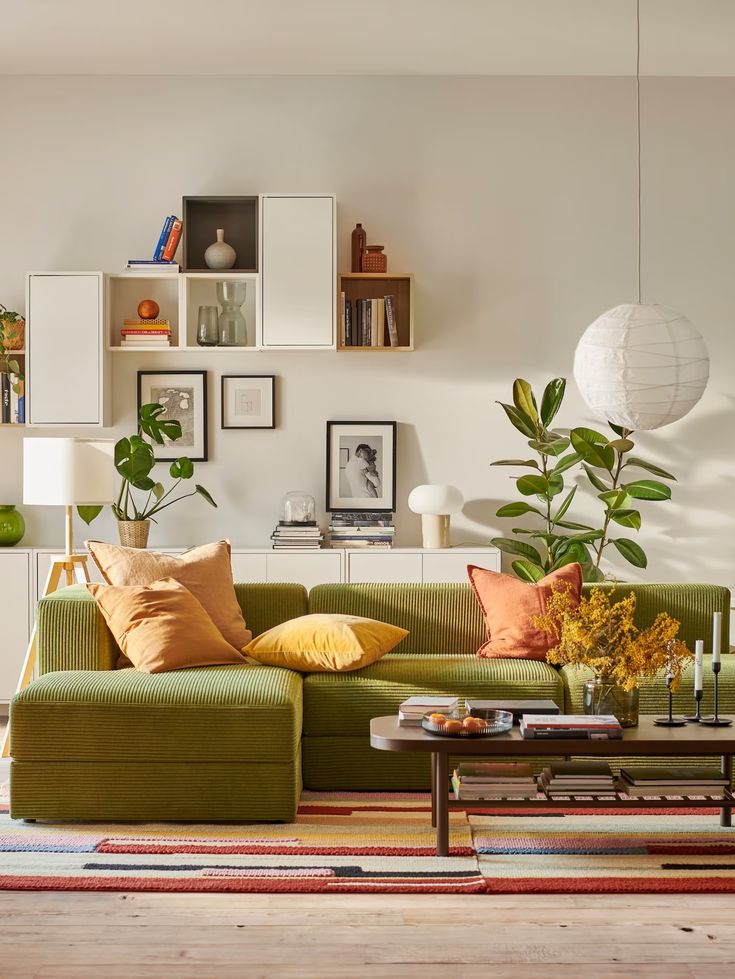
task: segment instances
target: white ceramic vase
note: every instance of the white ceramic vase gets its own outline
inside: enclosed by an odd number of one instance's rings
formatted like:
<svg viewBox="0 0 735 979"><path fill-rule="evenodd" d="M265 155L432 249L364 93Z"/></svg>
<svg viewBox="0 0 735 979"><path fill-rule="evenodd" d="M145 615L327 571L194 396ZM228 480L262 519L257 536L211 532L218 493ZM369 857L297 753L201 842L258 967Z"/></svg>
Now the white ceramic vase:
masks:
<svg viewBox="0 0 735 979"><path fill-rule="evenodd" d="M234 266L236 259L236 252L229 244L224 241L224 229L217 229L216 234L217 240L210 245L206 250L204 254L204 259L208 268L217 270L224 269L229 269Z"/></svg>

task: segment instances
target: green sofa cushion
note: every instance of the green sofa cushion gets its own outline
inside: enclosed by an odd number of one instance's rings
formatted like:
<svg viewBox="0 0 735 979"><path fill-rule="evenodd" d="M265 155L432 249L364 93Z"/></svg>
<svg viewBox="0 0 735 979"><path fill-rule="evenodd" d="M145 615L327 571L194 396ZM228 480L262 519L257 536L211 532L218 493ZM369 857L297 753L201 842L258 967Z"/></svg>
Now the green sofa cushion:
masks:
<svg viewBox="0 0 735 979"><path fill-rule="evenodd" d="M475 655L420 655L391 652L371 666L353 672L310 674L304 677L304 737L335 736L369 736L369 722L374 717L396 713L398 706L406 697L417 694L453 694L479 698L552 699L562 708L564 701L563 687L558 672L547 664L528 660L477 659Z"/></svg>
<svg viewBox="0 0 735 979"><path fill-rule="evenodd" d="M244 665L192 669L152 675L129 669L110 671L62 671L45 674L14 698L11 709L11 754L16 761L42 761L239 762L279 763L292 761L298 754L302 723L302 679L298 673L269 667Z"/></svg>
<svg viewBox="0 0 735 979"><path fill-rule="evenodd" d="M475 653L487 637L482 615L469 584L441 585L358 584L319 585L309 593L309 612L314 613L338 613L365 616L396 625L409 631L409 635L396 648L397 652L420 655Z"/></svg>

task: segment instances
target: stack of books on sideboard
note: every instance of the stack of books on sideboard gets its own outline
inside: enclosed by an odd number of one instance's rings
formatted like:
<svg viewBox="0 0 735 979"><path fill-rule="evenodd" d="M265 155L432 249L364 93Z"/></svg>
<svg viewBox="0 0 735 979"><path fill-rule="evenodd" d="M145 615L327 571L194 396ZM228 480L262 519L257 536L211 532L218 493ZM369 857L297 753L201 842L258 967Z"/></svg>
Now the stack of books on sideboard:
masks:
<svg viewBox="0 0 735 979"><path fill-rule="evenodd" d="M622 739L622 728L617 718L612 715L605 715L523 714L519 727L521 736L525 739L533 738L538 739Z"/></svg>
<svg viewBox="0 0 735 979"><path fill-rule="evenodd" d="M271 536L273 550L281 550L320 549L324 538L320 528L316 523L308 523L296 524L284 522L279 522Z"/></svg>
<svg viewBox="0 0 735 979"><path fill-rule="evenodd" d="M341 297L341 345L353 347L399 347L399 339L395 298L391 295L377 298L349 300L343 291Z"/></svg>
<svg viewBox="0 0 735 979"><path fill-rule="evenodd" d="M380 512L366 512L334 511L331 515L331 521L329 527L329 545L334 548L390 549L393 545L395 532L392 513Z"/></svg>

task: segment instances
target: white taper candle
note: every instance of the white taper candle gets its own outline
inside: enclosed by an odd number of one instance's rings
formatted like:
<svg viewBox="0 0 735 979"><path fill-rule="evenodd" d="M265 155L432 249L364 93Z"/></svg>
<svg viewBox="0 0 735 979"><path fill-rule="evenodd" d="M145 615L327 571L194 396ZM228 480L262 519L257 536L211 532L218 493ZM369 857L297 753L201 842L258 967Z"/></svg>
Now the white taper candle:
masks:
<svg viewBox="0 0 735 979"><path fill-rule="evenodd" d="M703 666L704 644L704 640L696 640L695 645L695 665L694 688L695 692L701 692L703 689Z"/></svg>
<svg viewBox="0 0 735 979"><path fill-rule="evenodd" d="M713 616L712 660L713 665L720 663L721 643L722 612L716 611Z"/></svg>

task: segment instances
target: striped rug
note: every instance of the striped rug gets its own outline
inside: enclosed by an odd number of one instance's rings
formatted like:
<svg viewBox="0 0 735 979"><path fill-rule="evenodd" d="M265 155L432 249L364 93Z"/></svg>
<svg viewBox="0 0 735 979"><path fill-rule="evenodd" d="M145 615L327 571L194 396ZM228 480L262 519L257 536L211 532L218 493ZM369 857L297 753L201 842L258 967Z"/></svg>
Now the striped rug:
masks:
<svg viewBox="0 0 735 979"><path fill-rule="evenodd" d="M593 815L576 810L499 811L486 808L450 812L450 855L437 859L428 798L425 793L304 793L296 820L291 824L228 825L186 824L27 824L9 819L0 788L0 889L255 892L558 893L735 892L735 831L719 828L716 810L607 811Z"/></svg>

